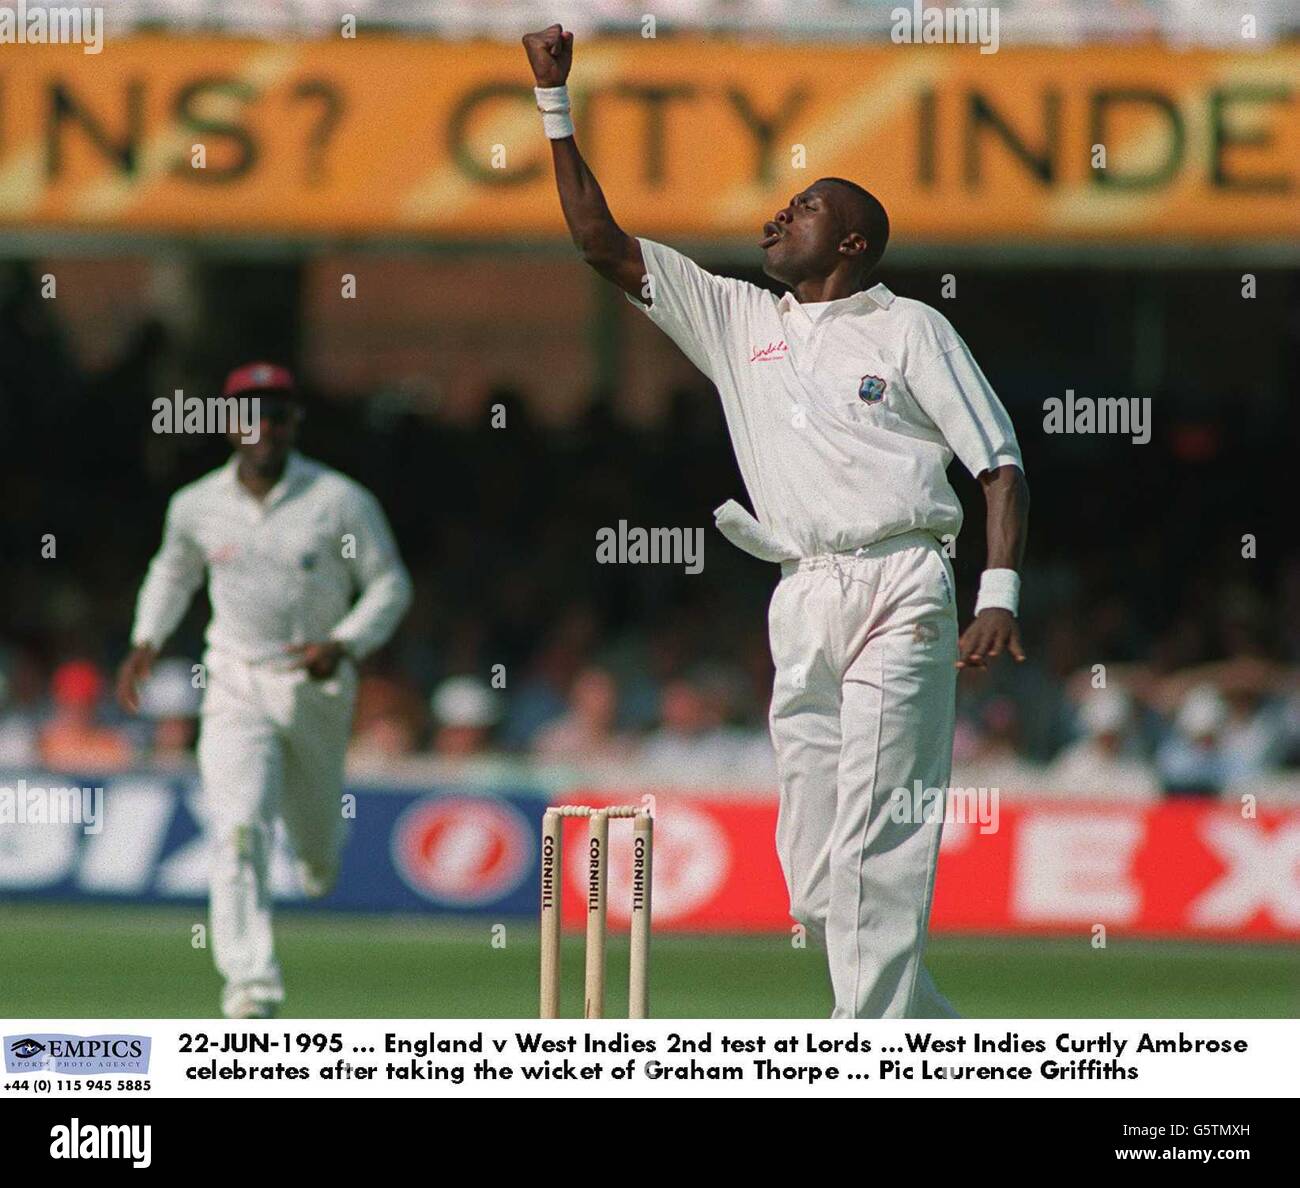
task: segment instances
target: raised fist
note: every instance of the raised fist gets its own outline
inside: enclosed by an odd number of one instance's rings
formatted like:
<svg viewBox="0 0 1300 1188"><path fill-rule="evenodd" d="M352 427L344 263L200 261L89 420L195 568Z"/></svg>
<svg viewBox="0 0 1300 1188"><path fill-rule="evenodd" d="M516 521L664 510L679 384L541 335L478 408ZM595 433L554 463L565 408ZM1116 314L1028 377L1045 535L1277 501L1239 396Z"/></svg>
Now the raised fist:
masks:
<svg viewBox="0 0 1300 1188"><path fill-rule="evenodd" d="M565 84L572 64L573 33L563 31L561 24L557 23L540 32L526 34L522 39L538 87L553 87Z"/></svg>

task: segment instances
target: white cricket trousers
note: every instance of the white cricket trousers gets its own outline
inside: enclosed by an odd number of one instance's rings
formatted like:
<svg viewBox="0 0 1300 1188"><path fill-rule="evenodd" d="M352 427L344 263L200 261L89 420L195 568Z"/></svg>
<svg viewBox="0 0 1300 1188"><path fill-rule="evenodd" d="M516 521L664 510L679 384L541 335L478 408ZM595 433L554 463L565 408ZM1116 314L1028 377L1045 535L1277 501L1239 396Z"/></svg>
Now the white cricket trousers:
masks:
<svg viewBox="0 0 1300 1188"><path fill-rule="evenodd" d="M776 671L770 721L780 783L777 847L790 895L792 913L827 950L836 1018L946 1017L957 1014L936 989L922 964L942 822L898 810L895 789L904 789L911 805L913 787L946 789L950 777L955 705L956 619L951 566L932 535L913 531L852 552L788 562L771 601L768 626Z"/></svg>
<svg viewBox="0 0 1300 1188"><path fill-rule="evenodd" d="M344 760L357 692L355 667L345 661L331 680L315 681L305 673L252 664L210 651L206 660L207 688L202 706L198 756L203 792L203 813L210 840L210 920L214 961L224 981L223 1014L243 998L267 1005L283 1002L284 992L272 936L272 907L269 870L277 817L282 818L295 853L314 878L330 886L335 879L344 833L341 799Z"/></svg>

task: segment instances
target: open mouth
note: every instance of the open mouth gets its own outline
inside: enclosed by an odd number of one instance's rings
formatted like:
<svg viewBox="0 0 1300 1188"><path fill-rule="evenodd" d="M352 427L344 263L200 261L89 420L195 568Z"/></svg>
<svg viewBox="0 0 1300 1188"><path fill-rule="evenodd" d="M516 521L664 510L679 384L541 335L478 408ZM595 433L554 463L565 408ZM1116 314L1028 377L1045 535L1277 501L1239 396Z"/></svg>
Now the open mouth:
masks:
<svg viewBox="0 0 1300 1188"><path fill-rule="evenodd" d="M782 238L782 232L779 226L773 222L767 222L763 228L763 237L760 242L760 246L763 250L767 250Z"/></svg>

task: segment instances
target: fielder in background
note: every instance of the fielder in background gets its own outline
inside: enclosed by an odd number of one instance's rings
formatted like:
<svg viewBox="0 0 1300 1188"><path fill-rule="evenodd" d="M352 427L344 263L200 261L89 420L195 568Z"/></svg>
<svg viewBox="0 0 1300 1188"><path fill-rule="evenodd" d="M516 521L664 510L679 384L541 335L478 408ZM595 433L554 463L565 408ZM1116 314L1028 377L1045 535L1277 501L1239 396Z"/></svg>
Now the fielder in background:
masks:
<svg viewBox="0 0 1300 1188"><path fill-rule="evenodd" d="M136 712L139 686L207 574L212 612L204 664L206 675L198 748L205 821L211 845L210 915L214 961L225 982L221 1006L227 1018L269 1018L285 995L274 948L268 870L276 817L282 817L296 854L303 888L312 896L327 895L336 878L344 833L341 799L344 758L352 721L359 660L388 640L410 603L411 583L377 499L353 480L296 452L293 447L304 410L288 370L259 362L230 373L223 395L260 401L260 437L252 443L231 435L234 453L228 464L176 492L168 508L161 550L154 557L138 597L130 652L118 676L118 698L126 709Z"/></svg>
<svg viewBox="0 0 1300 1188"><path fill-rule="evenodd" d="M777 846L790 894L792 915L827 946L836 1018L954 1015L922 964L943 815L913 801L912 789L947 789L950 774L957 667L980 667L1004 651L1024 660L1016 619L1028 500L1019 448L1008 416L952 325L934 309L867 282L885 250L889 220L876 198L854 182L824 177L795 196L762 230L764 271L791 290L779 298L764 288L711 274L667 246L629 236L618 226L574 141L567 89L573 38L557 25L524 37L567 225L585 260L666 331L718 389L739 466L757 517L730 500L715 513L723 535L756 556L782 565L770 610L770 642L776 669L770 723L780 782ZM988 507L988 553L973 622L958 639L952 567L939 542L959 532L963 512L945 474L954 453L982 483Z"/></svg>

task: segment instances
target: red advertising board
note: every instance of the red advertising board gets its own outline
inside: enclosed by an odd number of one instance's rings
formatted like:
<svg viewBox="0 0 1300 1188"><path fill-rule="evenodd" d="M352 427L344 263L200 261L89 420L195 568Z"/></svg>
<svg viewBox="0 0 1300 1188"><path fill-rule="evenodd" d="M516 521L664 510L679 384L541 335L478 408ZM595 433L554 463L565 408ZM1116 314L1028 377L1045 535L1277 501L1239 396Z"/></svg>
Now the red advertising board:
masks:
<svg viewBox="0 0 1300 1188"><path fill-rule="evenodd" d="M653 906L655 928L676 931L723 932L769 931L790 928L783 877L774 849L775 805L770 798L741 800L672 795L655 795ZM609 823L608 915L612 927L626 927L630 913L632 821L618 818ZM569 925L580 925L585 913L586 823L579 819L567 822L563 852L564 918ZM576 804L640 803L642 793L616 795L579 793L565 799Z"/></svg>
<svg viewBox="0 0 1300 1188"><path fill-rule="evenodd" d="M1265 809L1248 818L1237 808L1194 802L1116 805L1085 801L1022 801L1001 807L992 826L955 821L945 826L932 914L934 932L1065 934L1101 925L1122 934L1232 940L1300 940L1300 809ZM656 929L668 931L761 932L791 928L786 890L774 847L776 806L773 800L661 793L655 795L654 915ZM627 924L631 823L611 822L610 916L613 926ZM580 923L584 910L585 826L573 820L565 844L565 915L570 924ZM602 794L571 796L575 804L638 802L641 793Z"/></svg>

